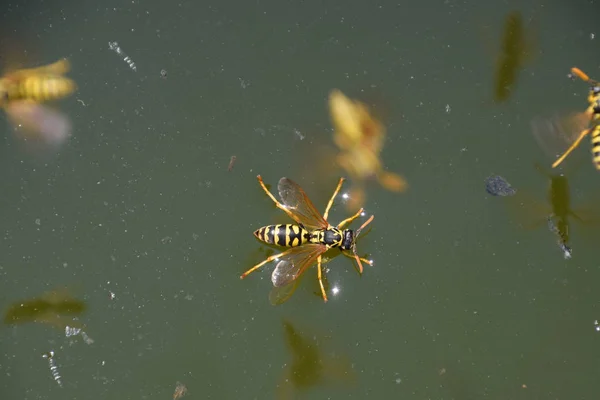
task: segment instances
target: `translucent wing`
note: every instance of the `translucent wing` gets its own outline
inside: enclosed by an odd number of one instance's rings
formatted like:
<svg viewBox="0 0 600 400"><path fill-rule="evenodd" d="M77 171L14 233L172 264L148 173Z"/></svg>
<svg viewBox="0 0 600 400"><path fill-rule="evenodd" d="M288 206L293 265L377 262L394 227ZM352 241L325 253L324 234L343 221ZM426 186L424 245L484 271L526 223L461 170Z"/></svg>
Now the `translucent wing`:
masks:
<svg viewBox="0 0 600 400"><path fill-rule="evenodd" d="M308 267L315 263L319 255L323 254L327 251L327 247L322 244L308 244L295 248L278 262L272 274L272 282L275 287L281 287L289 284L296 280Z"/></svg>
<svg viewBox="0 0 600 400"><path fill-rule="evenodd" d="M5 108L8 116L19 138L31 142L37 142L45 146L55 149L59 147L70 135L71 131L71 124L69 118L60 112L48 106L30 101L10 102Z"/></svg>
<svg viewBox="0 0 600 400"><path fill-rule="evenodd" d="M532 133L538 144L545 154L552 158L556 158L562 155L577 139L583 130L585 130L590 125L590 117L584 113L574 113L565 117L557 116L546 118L536 117L531 121Z"/></svg>
<svg viewBox="0 0 600 400"><path fill-rule="evenodd" d="M288 178L282 177L278 184L278 192L283 203L293 214L297 216L297 221L308 228L316 229L328 227L328 223L316 209L306 194L300 186Z"/></svg>
<svg viewBox="0 0 600 400"><path fill-rule="evenodd" d="M269 294L269 300L271 304L275 306L280 305L289 300L292 296L296 290L300 283L304 274L301 274L294 280L290 283L286 285L277 287L273 287ZM322 278L325 288L326 292L329 292L329 284L325 273ZM322 256L322 265L325 265L335 257ZM321 298L322 295L319 287L318 291L315 291L314 294ZM336 256L339 254L341 253L336 253Z"/></svg>
<svg viewBox="0 0 600 400"><path fill-rule="evenodd" d="M269 298L270 304L275 306L282 304L291 298L291 297L297 288L301 280L301 276L295 280L291 283L287 285L279 287L274 287L269 294Z"/></svg>

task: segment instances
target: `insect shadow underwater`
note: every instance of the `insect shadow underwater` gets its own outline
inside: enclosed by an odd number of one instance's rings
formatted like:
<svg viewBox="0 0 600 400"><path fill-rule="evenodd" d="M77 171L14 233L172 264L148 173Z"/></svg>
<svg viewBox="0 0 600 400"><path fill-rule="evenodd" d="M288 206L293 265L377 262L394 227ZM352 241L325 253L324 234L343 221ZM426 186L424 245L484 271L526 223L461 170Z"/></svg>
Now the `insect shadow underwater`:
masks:
<svg viewBox="0 0 600 400"><path fill-rule="evenodd" d="M277 398L282 400L297 398L297 395L302 394L315 387L337 384L347 386L354 386L357 380L357 376L349 359L343 354L322 350L320 345L325 340L321 335L309 334L300 331L288 320L283 321L284 340L291 359L286 364L283 370L283 374L278 385Z"/></svg>
<svg viewBox="0 0 600 400"><path fill-rule="evenodd" d="M323 279L322 265L324 253L333 248L338 248L346 256L352 258L356 261L361 275L363 271L362 261L373 266L373 261L357 256L356 247L356 241L362 230L374 219L373 215L356 231L343 228L361 215L365 211L361 208L357 213L341 222L336 226L330 225L327 219L335 198L340 190L345 178L341 178L333 194L328 203L323 216L318 212L302 188L292 180L284 177L278 181L278 190L282 203L278 201L266 187L260 175L257 178L261 187L278 208L285 212L297 224L281 224L265 226L254 231L254 236L262 242L281 247L288 247L285 251L271 256L243 273L240 278L242 279L269 262L278 261L271 277L274 286L290 293L280 297L290 296L294 289L294 285L287 287L298 279L308 268L316 262L318 269L318 278L324 302L328 301Z"/></svg>
<svg viewBox="0 0 600 400"><path fill-rule="evenodd" d="M563 173L557 173L545 168L540 163L535 163L534 167L542 176L548 180L547 201L543 202L524 190L520 190L518 194L510 199L517 218L526 229L536 229L545 223L550 231L556 236L557 244L565 259L570 259L573 253L570 242L571 232L571 222L574 220L583 225L587 226L595 221L587 207L580 207L574 208L571 199L571 191L568 177Z"/></svg>

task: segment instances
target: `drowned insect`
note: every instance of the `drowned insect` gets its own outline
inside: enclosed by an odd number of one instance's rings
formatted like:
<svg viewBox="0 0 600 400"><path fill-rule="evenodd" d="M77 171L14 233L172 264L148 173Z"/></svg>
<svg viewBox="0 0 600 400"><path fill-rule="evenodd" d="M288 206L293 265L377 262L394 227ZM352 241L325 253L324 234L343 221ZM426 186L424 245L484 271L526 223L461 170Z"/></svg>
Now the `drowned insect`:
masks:
<svg viewBox="0 0 600 400"><path fill-rule="evenodd" d="M587 100L589 105L585 112L576 114L555 124L554 129L569 142L573 144L553 163L552 167L555 168L562 163L573 150L578 147L581 142L586 136L590 135L591 139L592 147L593 162L597 170L600 170L600 83L591 79L582 71L575 67L571 69L572 75L590 84L590 87Z"/></svg>
<svg viewBox="0 0 600 400"><path fill-rule="evenodd" d="M49 144L61 144L70 134L71 127L68 118L58 111L49 107L43 103L61 99L70 95L77 89L74 81L64 76L71 69L68 60L63 59L51 64L35 68L15 70L7 73L0 78L0 107L5 110L15 129L22 129L27 139L36 137Z"/></svg>
<svg viewBox="0 0 600 400"><path fill-rule="evenodd" d="M256 230L253 235L262 242L283 247L290 247L285 251L271 256L242 274L240 278L244 278L267 263L277 260L278 262L272 274L271 280L275 287L284 287L293 283L316 261L318 266L318 278L323 299L327 302L327 297L322 276L322 255L331 248L339 248L345 256L356 259L361 274L363 271L362 261L373 266L373 261L359 257L356 252L356 241L360 233L375 217L371 216L356 232L350 229L341 229L346 225L350 223L363 213L362 207L357 213L341 222L336 226L331 225L326 221L330 210L345 178L341 178L322 216L315 208L311 201L301 187L293 181L284 177L279 180L278 190L282 203L277 200L266 187L260 175L257 175L258 181L264 191L278 207L294 220L298 224L290 224L268 225ZM353 255L348 254L351 250Z"/></svg>

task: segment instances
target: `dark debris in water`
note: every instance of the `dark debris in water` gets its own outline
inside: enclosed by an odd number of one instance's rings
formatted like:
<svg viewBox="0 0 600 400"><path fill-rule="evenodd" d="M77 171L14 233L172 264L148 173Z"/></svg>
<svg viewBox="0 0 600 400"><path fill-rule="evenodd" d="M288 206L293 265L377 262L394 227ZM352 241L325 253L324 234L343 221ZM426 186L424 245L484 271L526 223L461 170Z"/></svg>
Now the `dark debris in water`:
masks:
<svg viewBox="0 0 600 400"><path fill-rule="evenodd" d="M486 191L490 194L494 196L512 196L516 194L516 189L513 188L502 176L492 175L487 177L485 181L486 187Z"/></svg>

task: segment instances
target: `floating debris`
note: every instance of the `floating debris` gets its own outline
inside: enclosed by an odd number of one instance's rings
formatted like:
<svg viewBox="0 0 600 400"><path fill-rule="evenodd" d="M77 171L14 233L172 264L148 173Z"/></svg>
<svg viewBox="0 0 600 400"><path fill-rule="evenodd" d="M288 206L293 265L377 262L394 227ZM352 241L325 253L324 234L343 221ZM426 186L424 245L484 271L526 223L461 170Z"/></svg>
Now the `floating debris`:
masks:
<svg viewBox="0 0 600 400"><path fill-rule="evenodd" d="M230 161L228 167L228 171L232 171L234 165L236 161L236 157L234 154L232 157L231 155Z"/></svg>
<svg viewBox="0 0 600 400"><path fill-rule="evenodd" d="M168 74L167 75L167 71L164 69L163 68L160 72L161 77L164 79L166 79Z"/></svg>
<svg viewBox="0 0 600 400"><path fill-rule="evenodd" d="M48 352L43 354L42 357L48 359L50 370L54 379L61 388L63 387L60 374L59 375L58 369L54 360L55 353L52 350Z"/></svg>
<svg viewBox="0 0 600 400"><path fill-rule="evenodd" d="M181 398L187 394L187 387L182 383L178 381L176 384L175 390L173 396L173 400L176 400Z"/></svg>
<svg viewBox="0 0 600 400"><path fill-rule="evenodd" d="M511 196L515 195L517 191L501 176L492 175L485 179L486 191L490 194L494 196Z"/></svg>
<svg viewBox="0 0 600 400"><path fill-rule="evenodd" d="M131 58L125 54L116 41L114 42L109 42L109 49L113 51L123 58L124 61L129 65L130 69L132 69L135 73L137 70L137 68L135 64Z"/></svg>
<svg viewBox="0 0 600 400"><path fill-rule="evenodd" d="M80 335L86 344L90 345L94 343L94 340L87 335L86 332L79 328L71 327L66 325L65 330L65 336L68 337L79 335Z"/></svg>

